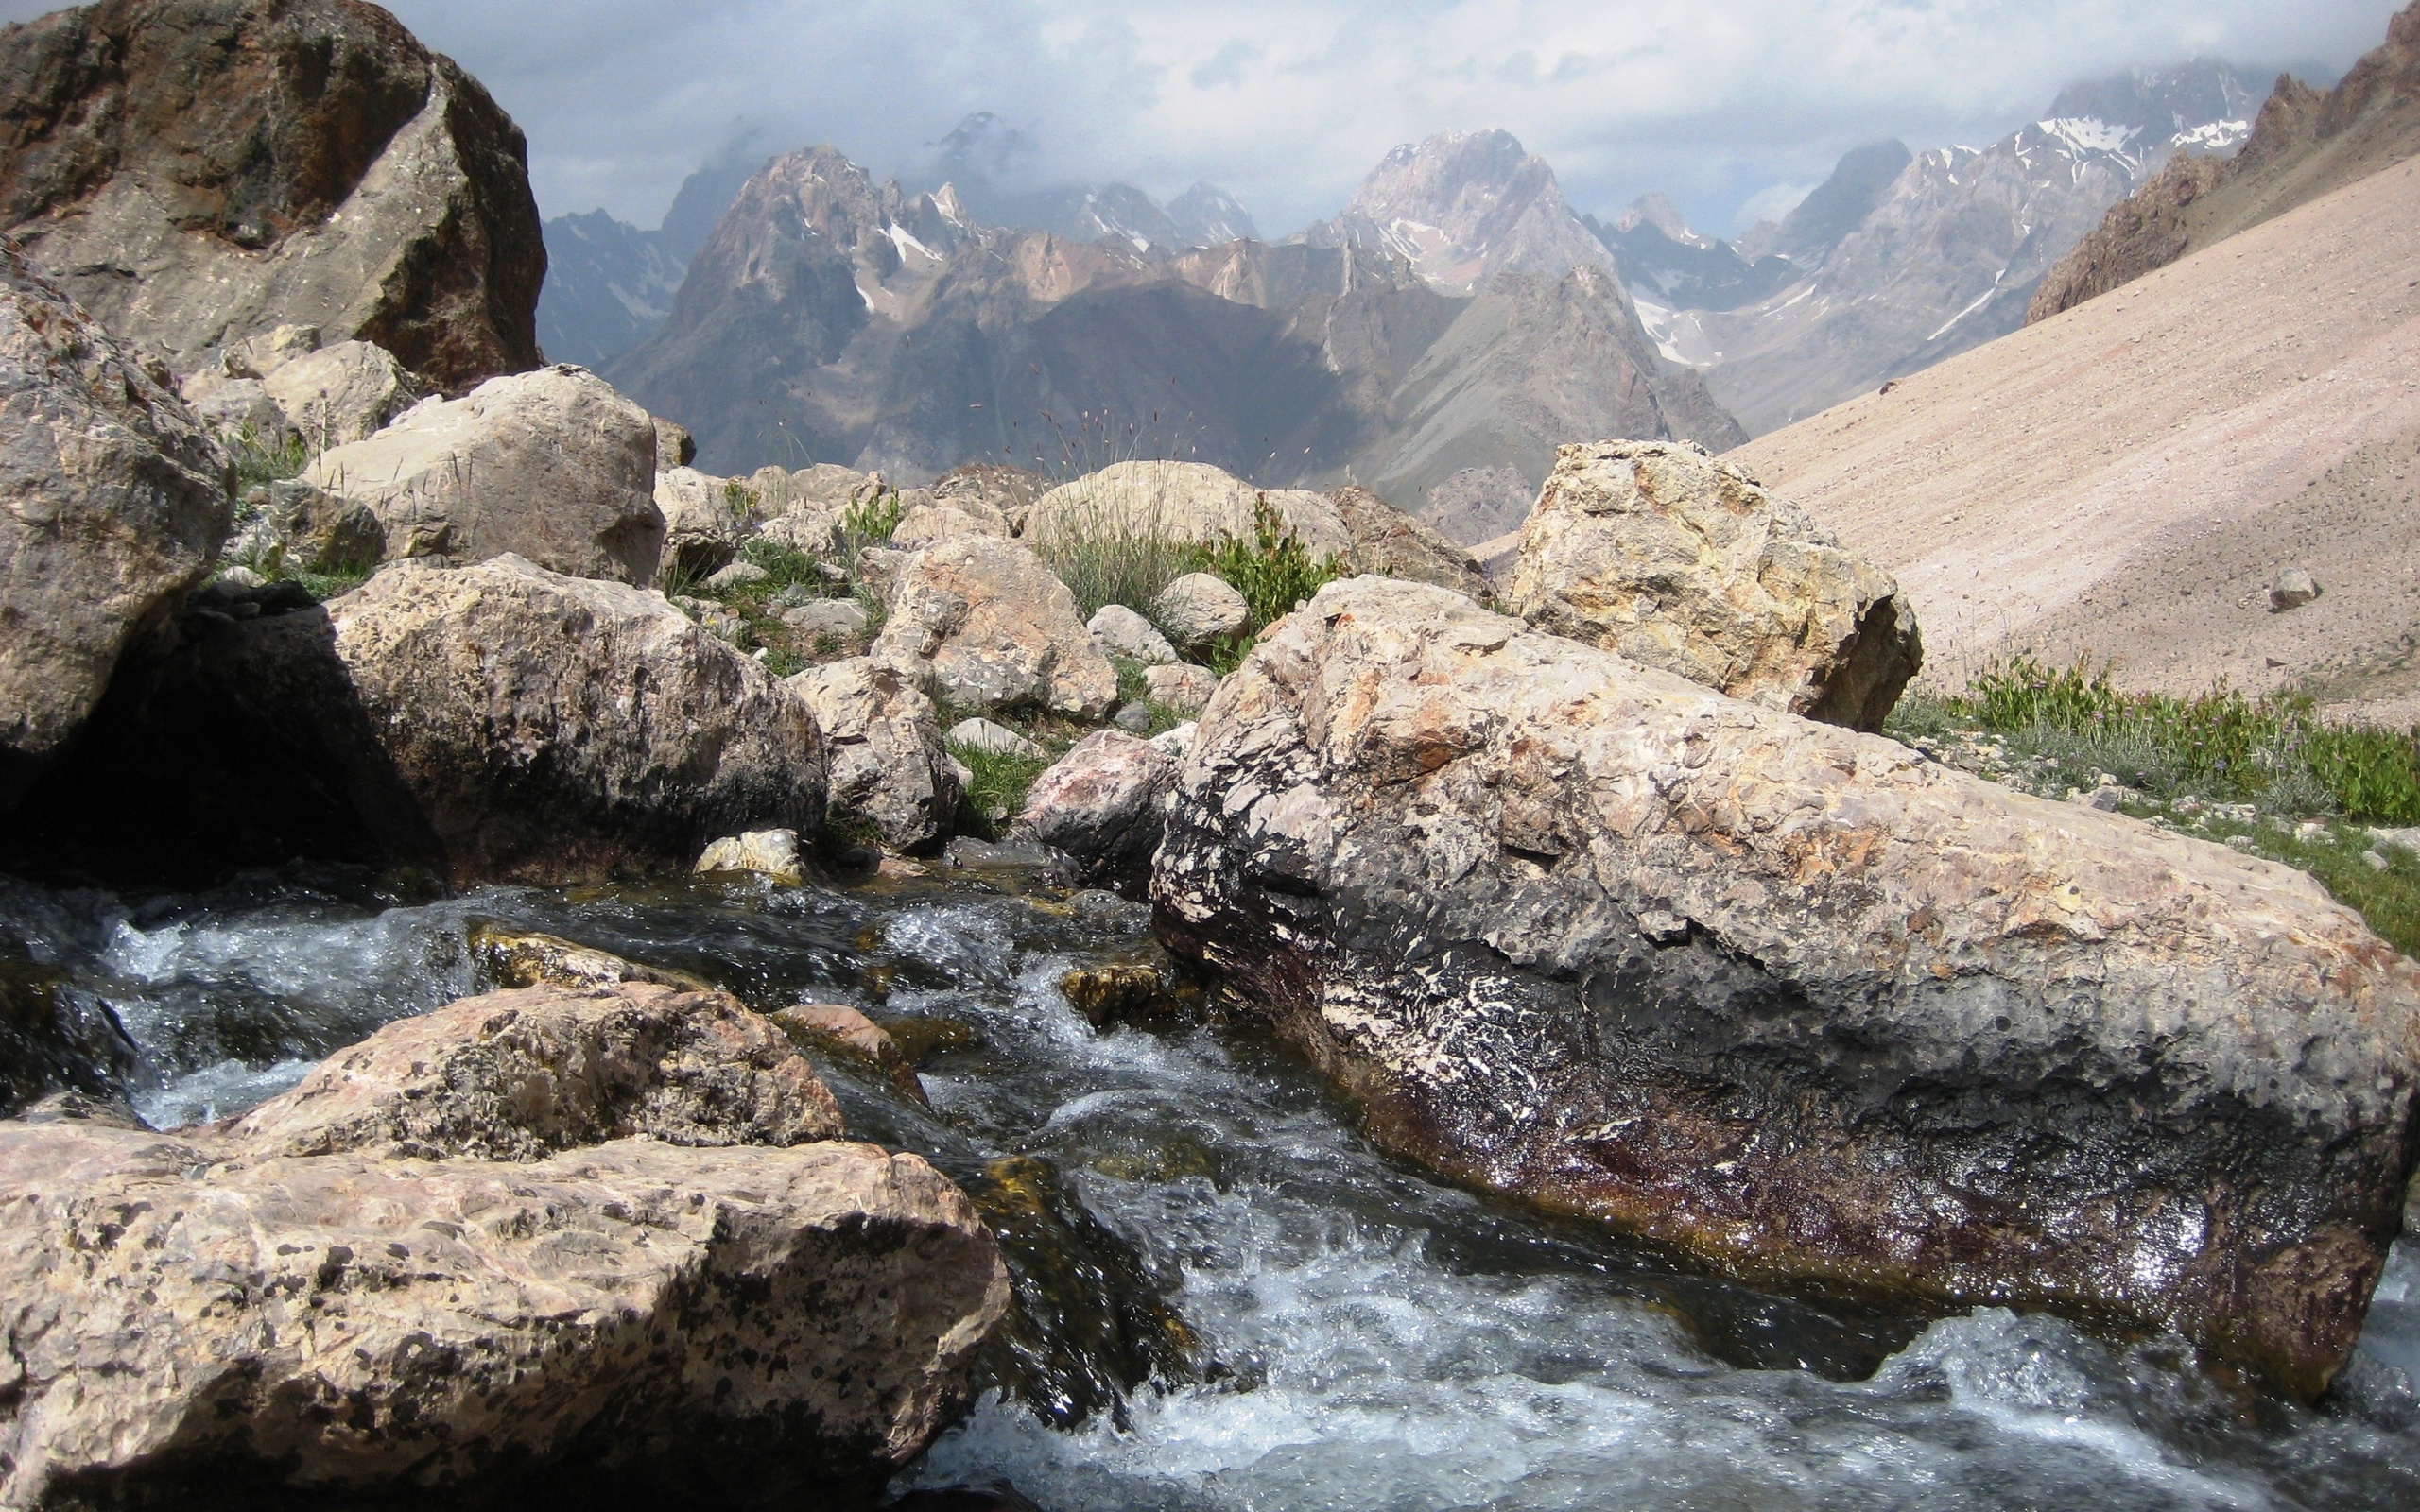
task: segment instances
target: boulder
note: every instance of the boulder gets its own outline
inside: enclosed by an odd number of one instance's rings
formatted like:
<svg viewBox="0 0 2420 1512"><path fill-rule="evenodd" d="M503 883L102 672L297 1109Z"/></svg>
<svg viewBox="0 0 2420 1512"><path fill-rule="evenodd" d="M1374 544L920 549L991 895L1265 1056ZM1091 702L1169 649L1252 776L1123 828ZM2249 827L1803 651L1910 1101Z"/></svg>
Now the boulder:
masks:
<svg viewBox="0 0 2420 1512"><path fill-rule="evenodd" d="M804 507L838 515L854 506L870 503L888 488L880 473L864 473L837 464L820 463L787 473L786 494L793 507Z"/></svg>
<svg viewBox="0 0 2420 1512"><path fill-rule="evenodd" d="M80 311L60 288L32 269L14 246L0 241L0 812L12 805L35 776L66 750L98 702L126 646L164 621L181 596L203 581L233 527L231 463L191 410L125 345Z"/></svg>
<svg viewBox="0 0 2420 1512"><path fill-rule="evenodd" d="M786 829L769 829L721 838L708 845L692 869L694 873L738 872L761 875L785 885L799 886L805 881L796 831Z"/></svg>
<svg viewBox="0 0 2420 1512"><path fill-rule="evenodd" d="M945 834L963 794L962 769L948 754L931 700L897 668L872 658L854 658L807 669L785 680L781 686L806 703L824 737L829 771L829 804L873 822L886 847L902 851L924 849Z"/></svg>
<svg viewBox="0 0 2420 1512"><path fill-rule="evenodd" d="M951 504L925 504L905 512L890 537L893 544L903 549L919 549L936 542L969 536L989 536L1006 539L1012 533L998 515Z"/></svg>
<svg viewBox="0 0 2420 1512"><path fill-rule="evenodd" d="M1156 620L1176 642L1188 647L1202 647L1243 632L1250 621L1250 607L1241 593L1222 579L1205 573L1196 573L1178 577L1160 593L1152 606Z"/></svg>
<svg viewBox="0 0 2420 1512"><path fill-rule="evenodd" d="M211 431L232 442L238 438L248 438L253 444L272 446L286 443L295 434L284 409L270 396L262 380L248 377L224 379L212 385L182 384L178 388L198 420Z"/></svg>
<svg viewBox="0 0 2420 1512"><path fill-rule="evenodd" d="M12 231L94 316L126 337L164 352L180 373L211 368L227 349L286 326L378 343L428 386L458 393L493 375L538 366L535 310L546 261L521 132L476 81L422 45L384 9L336 0L105 0L19 26L0 51L0 116L25 125L0 138L0 231Z"/></svg>
<svg viewBox="0 0 2420 1512"><path fill-rule="evenodd" d="M965 463L936 479L929 490L936 501L965 507L972 504L1006 522L1010 534L1022 534L1035 501L1050 487L1048 479L1042 474L1004 464Z"/></svg>
<svg viewBox="0 0 2420 1512"><path fill-rule="evenodd" d="M1139 888L1150 874L1152 855L1160 844L1165 810L1177 775L1179 761L1150 742L1115 730L1104 730L1088 736L1034 782L1010 837L1062 850L1075 861L1080 881L1086 885Z"/></svg>
<svg viewBox="0 0 2420 1512"><path fill-rule="evenodd" d="M489 381L461 400L422 406L375 436L321 453L304 472L303 482L372 511L381 523L384 560L433 558L459 563L513 553L552 571L642 585L654 580L665 541L666 521L655 502L654 428L647 413L583 369L559 367Z"/></svg>
<svg viewBox="0 0 2420 1512"><path fill-rule="evenodd" d="M682 465L657 471L652 496L664 521L665 535L655 581L661 586L702 580L731 564L747 537L751 521L727 494L728 482Z"/></svg>
<svg viewBox="0 0 2420 1512"><path fill-rule="evenodd" d="M866 610L854 598L816 599L784 610L778 617L791 631L809 644L825 637L845 641L863 636L869 623Z"/></svg>
<svg viewBox="0 0 2420 1512"><path fill-rule="evenodd" d="M690 973L642 965L601 950L541 933L514 930L489 921L472 925L465 936L481 982L500 988L551 986L583 990L632 982L649 983L710 994L717 989Z"/></svg>
<svg viewBox="0 0 2420 1512"><path fill-rule="evenodd" d="M633 981L578 989L547 985L491 993L396 1022L324 1062L294 1088L229 1124L225 1133L260 1156L309 1156L371 1149L397 1157L523 1160L639 1135L675 1145L790 1145L840 1136L843 1125L837 1103L783 1033L728 995Z"/></svg>
<svg viewBox="0 0 2420 1512"><path fill-rule="evenodd" d="M186 854L208 873L302 855L419 864L455 881L572 882L653 868L684 870L711 839L775 826L811 833L821 821L825 757L811 713L764 671L648 590L550 573L510 555L463 569L397 564L324 607L237 622L194 615L177 652L141 667L96 727L91 753L45 801L61 833L162 861Z"/></svg>
<svg viewBox="0 0 2420 1512"><path fill-rule="evenodd" d="M1116 672L1094 646L1071 593L1029 550L1011 541L976 535L941 542L912 557L899 581L873 655L912 668L941 698L978 710L1041 709L1083 718L1103 716L1116 700Z"/></svg>
<svg viewBox="0 0 2420 1512"><path fill-rule="evenodd" d="M990 1233L964 1194L918 1158L822 1139L838 1122L828 1091L784 1033L726 997L643 986L499 993L400 1022L322 1064L292 1091L232 1125L165 1136L72 1108L0 1126L0 1316L13 1341L9 1402L0 1410L0 1504L189 1505L206 1484L209 1504L490 1504L632 1499L761 1506L867 1500L931 1438L964 1395L975 1354L1008 1305L1007 1278Z"/></svg>
<svg viewBox="0 0 2420 1512"><path fill-rule="evenodd" d="M1795 506L1768 495L1747 472L1688 442L1613 441L1559 448L1557 463L1525 525L1508 597L1510 609L1538 627L1680 675L1749 702L1858 730L1877 730L1922 662L1914 613L1886 574L1838 545L1833 536Z"/></svg>
<svg viewBox="0 0 2420 1512"><path fill-rule="evenodd" d="M1021 535L1029 540L1130 535L1213 544L1224 536L1253 540L1256 505L1264 501L1314 558L1350 558L1356 542L1336 506L1324 495L1304 490L1260 489L1213 466L1196 462L1142 460L1118 463L1049 490L1034 503Z"/></svg>
<svg viewBox="0 0 2420 1512"><path fill-rule="evenodd" d="M986 754L1028 760L1040 760L1046 754L1039 745L1014 730L987 719L970 718L958 722L947 731L946 744L952 747L961 747Z"/></svg>
<svg viewBox="0 0 2420 1512"><path fill-rule="evenodd" d="M691 432L676 422L660 416L652 417L656 437L658 466L663 471L692 467L697 455L697 444Z"/></svg>
<svg viewBox="0 0 2420 1512"><path fill-rule="evenodd" d="M888 610L895 603L899 590L910 567L920 554L867 545L857 552L855 567L857 582Z"/></svg>
<svg viewBox="0 0 2420 1512"><path fill-rule="evenodd" d="M1097 647L1106 656L1122 656L1149 666L1157 666L1177 662L1177 654L1167 639L1148 619L1126 606L1113 604L1102 607L1087 625Z"/></svg>
<svg viewBox="0 0 2420 1512"><path fill-rule="evenodd" d="M1352 1092L1384 1147L1461 1179L1610 1220L1757 1281L1835 1285L1938 1305L2037 1307L2119 1331L2173 1332L2293 1396L2315 1397L2347 1358L2398 1219L2413 1153L2420 973L2304 874L2089 808L2037 799L1928 761L1896 743L1792 717L1483 610L1448 591L1367 577L1334 583L1262 640L1205 713L1179 782L1151 885L1162 940L1219 971Z"/></svg>
<svg viewBox="0 0 2420 1512"><path fill-rule="evenodd" d="M278 364L260 380L266 392L282 412L286 427L300 434L314 452L372 437L421 400L424 389L391 354L371 342L351 339Z"/></svg>
<svg viewBox="0 0 2420 1512"><path fill-rule="evenodd" d="M322 571L362 570L378 562L385 546L385 530L374 510L355 501L337 497L298 478L253 485L245 490L237 508L238 531L226 546L226 557L236 561L268 563L274 558L285 566Z"/></svg>
<svg viewBox="0 0 2420 1512"><path fill-rule="evenodd" d="M1151 667L1146 674L1147 692L1150 700L1186 714L1199 713L1215 695L1220 683L1219 677L1208 668L1189 663L1176 663L1171 665Z"/></svg>
<svg viewBox="0 0 2420 1512"><path fill-rule="evenodd" d="M821 558L831 558L838 553L840 539L838 517L832 513L803 506L794 506L789 512L768 520L759 528L759 534L766 540L777 545Z"/></svg>
<svg viewBox="0 0 2420 1512"><path fill-rule="evenodd" d="M1485 599L1491 591L1487 576L1470 551L1457 544L1423 521L1393 507L1369 490L1349 485L1327 495L1354 541L1347 565L1357 572L1378 574L1453 589L1476 599Z"/></svg>

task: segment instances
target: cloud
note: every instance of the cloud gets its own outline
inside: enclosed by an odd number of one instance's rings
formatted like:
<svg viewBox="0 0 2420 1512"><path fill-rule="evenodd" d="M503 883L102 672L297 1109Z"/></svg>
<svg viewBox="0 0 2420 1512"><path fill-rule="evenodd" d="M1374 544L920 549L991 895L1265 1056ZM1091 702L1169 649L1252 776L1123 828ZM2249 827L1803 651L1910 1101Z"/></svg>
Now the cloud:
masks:
<svg viewBox="0 0 2420 1512"><path fill-rule="evenodd" d="M1779 183L1772 184L1749 196L1740 205L1734 218L1734 227L1742 232L1761 221L1779 221L1809 195L1818 184L1813 181L1796 183Z"/></svg>
<svg viewBox="0 0 2420 1512"><path fill-rule="evenodd" d="M1777 185L1817 181L1847 146L1894 134L1916 146L1993 139L2043 109L2068 81L2212 53L2262 68L2312 59L2340 67L2380 39L2397 0L1261 0L1139 7L1127 0L585 0L576 7L475 0L389 0L405 23L481 77L527 129L541 203L550 215L599 206L651 226L687 171L749 129L769 148L828 141L881 174L912 167L967 113L990 109L1023 135L1032 174L1060 181L1127 180L1166 197L1202 178L1236 191L1272 232L1330 214L1389 146L1449 128L1506 127L1552 163L1576 204L1603 211L1662 188L1700 225L1731 225L1746 200ZM24 0L0 0L0 17L30 12Z"/></svg>

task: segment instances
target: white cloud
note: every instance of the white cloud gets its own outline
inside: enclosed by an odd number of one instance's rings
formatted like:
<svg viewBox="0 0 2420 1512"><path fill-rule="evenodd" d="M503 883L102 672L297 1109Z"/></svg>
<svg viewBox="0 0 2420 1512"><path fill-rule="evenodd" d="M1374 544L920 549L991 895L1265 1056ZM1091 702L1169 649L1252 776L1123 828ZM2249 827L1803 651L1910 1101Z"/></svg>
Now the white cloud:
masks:
<svg viewBox="0 0 2420 1512"><path fill-rule="evenodd" d="M1770 185L1749 196L1740 205L1734 218L1735 229L1741 232L1762 221L1780 221L1819 185L1813 181L1795 183L1777 183Z"/></svg>
<svg viewBox="0 0 2420 1512"><path fill-rule="evenodd" d="M585 0L577 7L512 0L389 0L404 22L481 77L528 131L540 200L549 214L601 206L650 225L691 166L750 127L769 148L829 141L881 173L901 169L969 111L993 109L1032 139L1037 173L1068 180L1130 180L1165 196L1204 178L1236 191L1272 232L1330 213L1388 146L1447 128L1506 127L1552 162L1577 204L1603 210L1662 187L1700 224L1729 225L1751 195L1819 179L1845 147L1891 134L1923 145L1996 136L2037 111L2072 79L2211 53L2264 67L2314 60L2341 66L2379 40L2397 0L1207 0L1182 7L1113 0ZM0 0L0 17L30 11L24 0Z"/></svg>

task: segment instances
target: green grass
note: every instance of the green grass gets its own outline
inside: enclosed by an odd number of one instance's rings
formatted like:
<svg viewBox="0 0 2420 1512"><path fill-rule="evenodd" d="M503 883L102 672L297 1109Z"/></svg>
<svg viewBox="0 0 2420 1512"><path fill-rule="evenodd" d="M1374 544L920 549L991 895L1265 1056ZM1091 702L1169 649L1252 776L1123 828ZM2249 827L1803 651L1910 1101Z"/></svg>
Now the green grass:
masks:
<svg viewBox="0 0 2420 1512"><path fill-rule="evenodd" d="M312 457L303 438L299 434L289 433L281 440L263 439L249 421L236 431L219 438L234 465L237 494L253 486L291 479L306 470Z"/></svg>
<svg viewBox="0 0 2420 1512"><path fill-rule="evenodd" d="M2059 671L2022 657L1988 667L1966 691L1946 700L1946 713L2008 737L2012 750L2055 764L2109 772L2126 784L2165 799L2187 795L2238 802L2257 802L2285 813L2339 813L2348 818L2395 826L2420 824L2420 730L2324 721L2310 699L2290 695L2255 697L2222 686L2192 696L2123 693L2114 686L2108 670L2081 663Z"/></svg>
<svg viewBox="0 0 2420 1512"><path fill-rule="evenodd" d="M1049 571L1070 589L1085 620L1109 604L1124 605L1148 618L1155 617L1155 603L1162 592L1178 578L1208 569L1210 551L1200 543L1172 537L1157 525L1155 509L1133 507L1131 501L1101 500L1076 520L1061 522L1058 528L1028 541Z"/></svg>
<svg viewBox="0 0 2420 1512"><path fill-rule="evenodd" d="M961 805L959 831L995 840L1023 811L1030 786L1057 759L1048 753L1037 758L991 752L952 741L947 748L972 774Z"/></svg>

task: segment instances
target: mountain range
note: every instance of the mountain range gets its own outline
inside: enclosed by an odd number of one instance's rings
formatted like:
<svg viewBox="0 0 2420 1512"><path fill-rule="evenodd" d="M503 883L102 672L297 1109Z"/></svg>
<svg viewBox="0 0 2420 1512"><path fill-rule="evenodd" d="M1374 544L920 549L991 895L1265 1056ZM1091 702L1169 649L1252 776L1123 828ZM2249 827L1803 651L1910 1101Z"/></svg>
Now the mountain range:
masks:
<svg viewBox="0 0 2420 1512"><path fill-rule="evenodd" d="M987 457L1051 468L1140 454L1195 456L1273 485L1361 482L1470 542L1517 523L1563 441L1586 434L1686 438L1720 449L2015 329L2044 272L2118 202L2179 153L2225 153L2245 138L2256 95L2244 71L2208 60L2173 70L2125 74L2066 90L2046 117L1984 148L1861 146L1789 214L1730 243L1695 232L1667 196L1647 195L1606 223L1574 210L1547 163L1504 131L1445 132L1390 151L1333 217L1270 245L1234 197L1202 183L1165 206L1135 187L1016 189L1023 141L993 116L968 117L921 170L926 190L880 183L832 146L782 155L747 174L729 157L689 180L663 229L645 232L597 213L547 223L556 266L540 316L549 355L588 363L698 435L705 464L726 472L829 459L912 479Z"/></svg>

